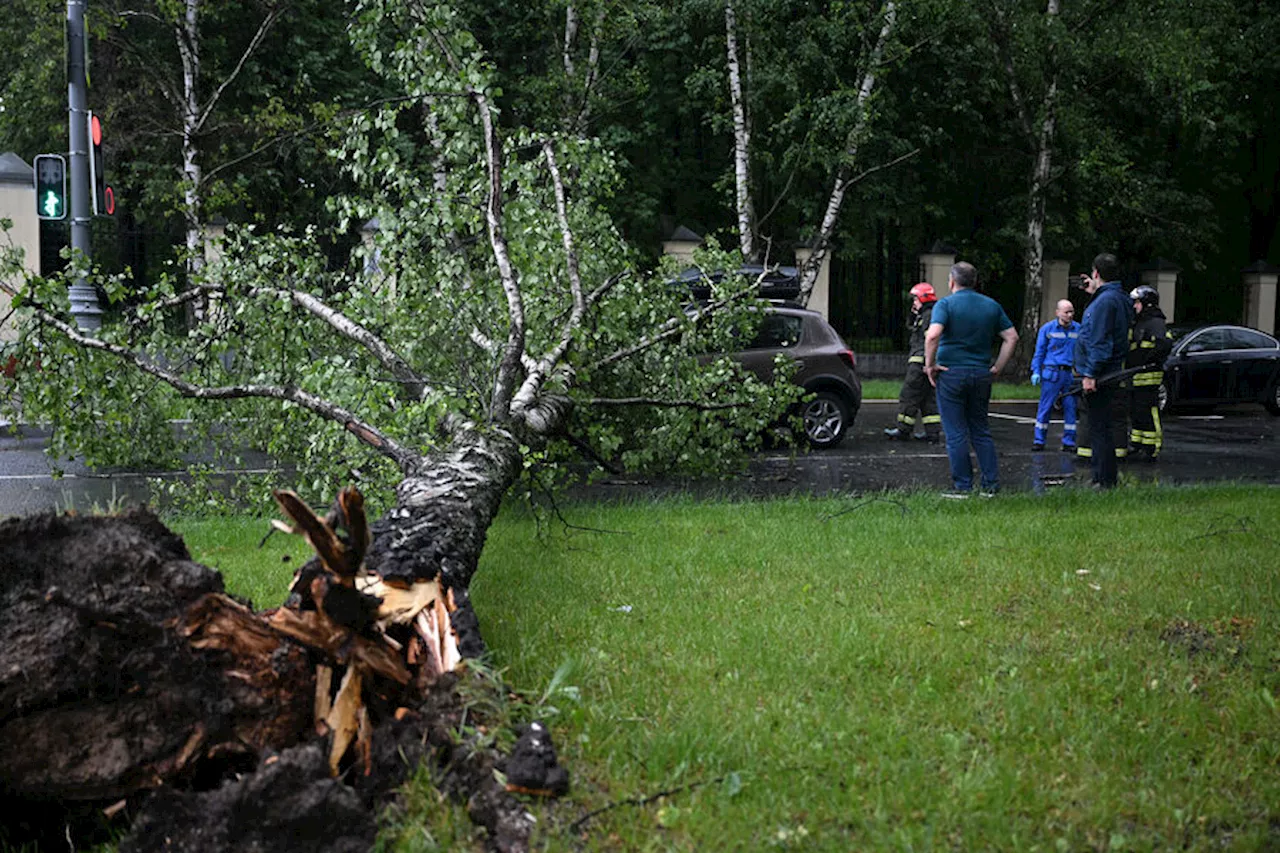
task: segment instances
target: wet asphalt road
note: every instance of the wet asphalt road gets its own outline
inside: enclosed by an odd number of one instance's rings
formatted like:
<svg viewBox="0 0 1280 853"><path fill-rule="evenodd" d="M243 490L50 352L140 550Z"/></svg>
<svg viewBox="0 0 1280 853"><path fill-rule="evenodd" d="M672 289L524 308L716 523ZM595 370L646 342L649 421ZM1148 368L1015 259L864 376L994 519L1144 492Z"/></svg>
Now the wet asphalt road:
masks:
<svg viewBox="0 0 1280 853"><path fill-rule="evenodd" d="M893 489L951 489L945 447L920 441L900 442L885 440L881 431L894 424L897 402L865 402L849 436L834 450L797 453L762 453L752 461L747 475L730 481L686 483L679 487L696 494L764 496L788 494L842 494ZM1273 417L1260 405L1238 405L1208 412L1164 415L1163 449L1159 462L1122 464L1121 479L1179 484L1236 480L1280 485L1280 417ZM1034 492L1088 486L1091 478L1089 466L1060 451L1061 420L1053 421L1046 451L1031 451L1035 402L993 402L990 421L999 456L1002 491ZM672 491L672 485L619 480L579 492L582 497L603 498Z"/></svg>
<svg viewBox="0 0 1280 853"><path fill-rule="evenodd" d="M892 442L883 438L882 430L893 423L897 403L868 401L859 413L853 429L839 448L821 452L764 452L753 459L746 474L732 479L658 483L634 479L615 479L574 491L574 497L586 499L625 499L680 492L704 495L763 496L791 494L842 494L893 489L946 489L951 487L944 448L922 442ZM1125 464L1121 478L1177 484L1231 480L1280 484L1280 417L1273 417L1262 407L1241 405L1203 413L1172 414L1165 417L1164 451L1159 462ZM44 451L46 437L38 429L23 429L16 435L0 432L0 517L54 509L103 507L122 500L145 502L154 498L148 486L149 477L180 478L181 472L93 471L74 461L63 465L64 477L56 479ZM1024 492L1088 486L1089 468L1057 450L1062 425L1057 421L1050 430L1050 451L1030 451L1035 405L1031 402L993 403L991 423L999 454L1003 490ZM268 462L258 457L245 470L261 470Z"/></svg>

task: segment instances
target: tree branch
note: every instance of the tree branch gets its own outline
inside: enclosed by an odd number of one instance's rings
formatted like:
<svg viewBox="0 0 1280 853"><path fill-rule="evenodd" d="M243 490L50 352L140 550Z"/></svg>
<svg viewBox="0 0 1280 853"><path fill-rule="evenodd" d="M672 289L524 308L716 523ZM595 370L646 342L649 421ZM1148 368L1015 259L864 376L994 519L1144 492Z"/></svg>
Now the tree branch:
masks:
<svg viewBox="0 0 1280 853"><path fill-rule="evenodd" d="M271 27L282 14L283 8L278 6L271 9L260 25L232 71L216 89L200 113L193 127L193 131L198 132L214 109L223 93L238 76L251 56L257 49Z"/></svg>
<svg viewBox="0 0 1280 853"><path fill-rule="evenodd" d="M341 335L361 345L401 383L409 397L418 401L430 390L424 379L409 366L408 362L385 341L366 327L333 308L320 299L304 291L292 289L268 288L251 288L250 294L289 298L294 304L328 325Z"/></svg>
<svg viewBox="0 0 1280 853"><path fill-rule="evenodd" d="M643 339L630 347L615 352L592 363L587 369L593 370L613 364L637 354L665 340L685 332L686 328L680 317L673 317L663 323L656 334ZM761 273L752 286L700 307L687 319L695 323L700 319L719 309L759 291L760 284L771 270L767 266Z"/></svg>
<svg viewBox="0 0 1280 853"><path fill-rule="evenodd" d="M362 442L392 460L408 475L423 465L422 456L402 445L342 407L297 388L289 386L258 385L206 386L189 382L181 376L150 361L141 354L122 346L80 334L78 330L39 306L31 305L34 314L44 323L81 348L107 353L142 372L163 381L185 397L201 400L220 400L254 398L275 399L295 404L340 425ZM15 297L19 292L8 284L0 283L0 289Z"/></svg>
<svg viewBox="0 0 1280 853"><path fill-rule="evenodd" d="M570 347L575 333L581 326L586 313L586 305L573 233L569 223L564 186L551 141L547 140L542 147L551 176L556 203L556 208L566 259L566 265L572 299L572 309L563 326L560 339L538 362L534 370L529 371L523 384L513 399L512 410L517 413L528 407L539 391L544 380L564 357Z"/></svg>
<svg viewBox="0 0 1280 853"><path fill-rule="evenodd" d="M873 92L885 47L896 26L897 0L888 0L885 6L883 22L876 42L868 58L866 68L858 92L856 118L848 135L844 156L847 164L856 163L862 134L865 129L867 114L866 104ZM838 170L812 251L801 272L801 287L799 297L800 304L806 304L816 282L818 272L825 258L838 218L845 194L850 184L846 176L846 166L841 166Z"/></svg>
<svg viewBox="0 0 1280 853"><path fill-rule="evenodd" d="M509 322L508 339L501 359L489 409L490 418L498 424L511 418L510 405L525 354L525 320L523 298L510 258L503 227L502 174L503 170L502 149L493 119L494 110L483 91L467 83L466 89L476 105L482 128L488 178L485 213L490 244L507 301ZM430 33L449 65L458 73L463 70L446 38L431 27Z"/></svg>

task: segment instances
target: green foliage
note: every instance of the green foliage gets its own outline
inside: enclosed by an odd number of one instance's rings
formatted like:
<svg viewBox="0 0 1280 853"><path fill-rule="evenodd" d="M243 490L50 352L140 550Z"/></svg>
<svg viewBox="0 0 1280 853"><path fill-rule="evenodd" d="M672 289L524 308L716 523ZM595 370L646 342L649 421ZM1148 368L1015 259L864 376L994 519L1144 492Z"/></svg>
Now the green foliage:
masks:
<svg viewBox="0 0 1280 853"><path fill-rule="evenodd" d="M536 361L568 342L567 356L550 374L545 393L571 396L577 404L569 432L598 457L632 469L707 470L723 468L740 449L759 446L761 435L797 397L782 371L773 384L762 383L725 358L705 363L707 354L733 351L758 316L746 282L729 279L717 286L715 311L685 312L689 294L634 272L635 255L617 233L604 204L619 184L615 159L594 140L530 128L505 129L494 135L502 157L501 209L491 206L484 105L472 93L496 94L496 75L476 41L448 7L370 0L358 4L351 32L354 47L392 96L374 108L349 114L330 151L357 192L332 198L330 226L233 226L199 274L164 274L145 284L83 270L75 258L67 275L32 279L17 304L23 321L20 361L48 366L17 377L22 417L52 425L55 449L86 452L90 463L166 464L199 447L260 450L291 470L299 491L313 504L324 504L339 486L355 480L382 507L401 472L343 427L352 417L424 455L440 448L446 420L505 426L507 412L494 410L494 387L514 315L522 317L523 352ZM180 376L188 396L211 396L220 402L181 405L156 377L138 375L111 356L71 344L41 311L67 318L66 284L79 274L91 274L110 304L100 341ZM371 218L379 222L367 268L330 262L325 240ZM423 380L420 394L370 349L336 332L329 308L390 348ZM569 267L546 147L550 146L565 182L567 223L576 244L576 270ZM570 326L572 272L580 273L583 290L599 293L580 327ZM527 442L543 466L568 458L565 447L542 448L545 435ZM737 262L713 250L701 260L708 270L735 268ZM655 403L621 408L597 404L608 398L641 398ZM198 324L183 317L194 296L207 304ZM289 389L302 389L318 403L278 399ZM167 422L177 415L191 421L178 437ZM611 360L613 352L635 348L632 358ZM307 298L323 301L324 309L304 309ZM317 409L330 405L327 422L315 418ZM207 504L197 477L196 501ZM273 398L252 392L278 388Z"/></svg>

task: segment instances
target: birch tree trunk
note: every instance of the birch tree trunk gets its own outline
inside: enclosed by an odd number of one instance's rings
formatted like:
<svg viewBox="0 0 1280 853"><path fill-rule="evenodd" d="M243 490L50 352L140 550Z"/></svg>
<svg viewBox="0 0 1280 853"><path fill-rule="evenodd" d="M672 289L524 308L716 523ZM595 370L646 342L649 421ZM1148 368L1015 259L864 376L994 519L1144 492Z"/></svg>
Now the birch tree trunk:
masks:
<svg viewBox="0 0 1280 853"><path fill-rule="evenodd" d="M1033 355L1037 332L1042 321L1041 304L1043 296L1044 236L1046 217L1046 199L1052 176L1055 133L1059 94L1059 78L1056 37L1059 24L1059 0L1047 0L1045 23L1049 37L1045 52L1046 79L1043 98L1038 109L1034 110L1021 86L1014 52L1013 25L999 4L991 3L987 21L1005 70L1009 90L1021 128L1031 147L1033 159L1029 181L1024 234L1024 282L1023 307L1019 327L1019 341L1012 360L1015 375L1026 373Z"/></svg>
<svg viewBox="0 0 1280 853"><path fill-rule="evenodd" d="M738 51L736 14L732 0L726 0L725 9L727 63L734 132L734 165L736 196L736 211L741 252L747 263L756 261L755 232L755 219L750 182L749 165L751 130L744 100L740 60Z"/></svg>
<svg viewBox="0 0 1280 853"><path fill-rule="evenodd" d="M202 215L201 210L202 175L197 138L201 123L198 88L200 79L200 47L198 26L200 0L186 0L184 12L175 32L182 68L181 111L181 142L183 189L183 214L186 252L185 266L188 281L194 281L204 266ZM198 299L190 303L190 321L199 322L204 319L204 302Z"/></svg>
<svg viewBox="0 0 1280 853"><path fill-rule="evenodd" d="M1045 100L1043 117L1040 123L1028 199L1024 260L1025 270L1023 310L1019 332L1019 342L1013 358L1015 376L1026 371L1033 355L1037 332L1042 321L1041 306L1043 299L1044 235L1046 212L1046 196L1051 176L1054 132L1056 121L1057 82L1055 78L1050 84ZM1051 6L1056 6L1056 0L1051 0Z"/></svg>
<svg viewBox="0 0 1280 853"><path fill-rule="evenodd" d="M842 165L838 168L818 232L813 241L812 253L800 271L801 285L798 300L802 305L807 304L817 280L818 273L829 251L830 244L848 188L866 174L855 175L854 169L858 163L861 142L866 130L868 116L867 105L875 89L885 47L895 28L897 19L897 0L888 0L884 8L882 25L875 44L868 58L856 101L857 111L853 126L848 133Z"/></svg>
<svg viewBox="0 0 1280 853"><path fill-rule="evenodd" d="M592 94L599 78L600 50L606 11L603 7L598 11L592 30L585 63L580 80L578 68L574 56L580 25L577 8L571 3L565 10L565 25L561 53L561 59L567 85L564 96L564 126L572 135L582 135L586 133L590 121Z"/></svg>

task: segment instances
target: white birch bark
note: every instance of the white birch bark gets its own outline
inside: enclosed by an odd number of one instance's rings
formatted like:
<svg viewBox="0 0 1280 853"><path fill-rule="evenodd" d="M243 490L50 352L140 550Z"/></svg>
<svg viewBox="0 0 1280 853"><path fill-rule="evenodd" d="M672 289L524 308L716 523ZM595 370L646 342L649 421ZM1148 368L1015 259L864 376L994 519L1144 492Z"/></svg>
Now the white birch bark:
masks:
<svg viewBox="0 0 1280 853"><path fill-rule="evenodd" d="M577 8L570 3L565 12L565 27L561 49L561 56L565 79L563 124L567 131L579 136L586 132L591 110L592 92L599 78L600 47L606 11L603 7L598 11L592 30L584 68L580 72L574 56L580 28L580 20Z"/></svg>
<svg viewBox="0 0 1280 853"><path fill-rule="evenodd" d="M755 221L751 192L749 169L750 141L751 132L744 100L741 70L737 40L736 14L732 0L726 0L725 9L727 63L734 132L734 164L736 199L736 210L741 251L744 259L750 262L756 260L754 233Z"/></svg>
<svg viewBox="0 0 1280 853"><path fill-rule="evenodd" d="M180 109L181 143L183 186L183 216L185 231L187 281L194 281L202 269L204 264L201 204L201 169L196 138L200 127L200 116L198 88L200 73L200 48L198 30L200 0L187 0L175 33L182 69L182 83ZM204 300L196 300L192 305L192 319L198 322L204 318Z"/></svg>
<svg viewBox="0 0 1280 853"><path fill-rule="evenodd" d="M223 79L203 106L200 101L202 69L199 22L202 0L185 0L181 15L173 27L182 70L182 83L177 99L181 143L183 200L182 207L187 255L185 267L189 281L193 281L204 267L203 175L199 137L224 92L235 80L281 13L279 9L269 11L231 72ZM204 302L196 299L191 304L192 318L198 321L204 318Z"/></svg>
<svg viewBox="0 0 1280 853"><path fill-rule="evenodd" d="M830 244L848 188L859 179L851 176L858 159L861 141L866 129L868 103L874 91L883 57L885 47L895 28L897 17L897 0L888 0L884 8L881 28L874 46L868 58L856 101L857 109L854 125L848 135L842 165L837 171L819 229L812 246L812 253L800 272L801 286L798 301L802 304L807 304L817 280L818 273L829 251Z"/></svg>

